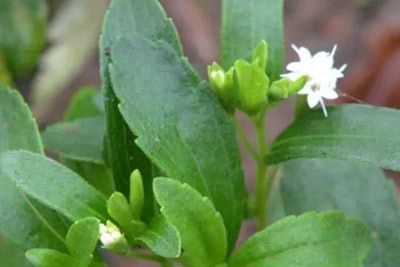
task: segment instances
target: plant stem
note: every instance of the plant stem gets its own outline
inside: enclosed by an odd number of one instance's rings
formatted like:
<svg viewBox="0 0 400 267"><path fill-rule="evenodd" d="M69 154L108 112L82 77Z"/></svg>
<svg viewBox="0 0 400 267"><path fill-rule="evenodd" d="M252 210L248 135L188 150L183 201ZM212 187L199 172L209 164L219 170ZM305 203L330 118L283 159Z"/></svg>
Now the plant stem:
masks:
<svg viewBox="0 0 400 267"><path fill-rule="evenodd" d="M253 118L253 122L255 126L256 130L257 140L259 148L259 152L257 160L256 178L255 185L255 212L257 223L257 228L260 230L266 227L266 206L269 193L270 189L272 185L272 178L267 177L267 167L264 161L265 158L269 152L269 148L266 141L265 128L265 112L261 112Z"/></svg>
<svg viewBox="0 0 400 267"><path fill-rule="evenodd" d="M257 152L252 145L247 137L247 136L242 126L239 121L235 121L236 129L239 137L245 147L248 151L251 156L252 156L254 160L258 160L259 156Z"/></svg>

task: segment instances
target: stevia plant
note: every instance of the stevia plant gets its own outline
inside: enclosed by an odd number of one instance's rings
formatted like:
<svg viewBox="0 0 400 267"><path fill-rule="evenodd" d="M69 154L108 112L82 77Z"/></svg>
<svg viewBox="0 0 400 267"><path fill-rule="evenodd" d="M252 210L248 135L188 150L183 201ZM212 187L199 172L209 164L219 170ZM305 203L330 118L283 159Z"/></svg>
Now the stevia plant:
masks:
<svg viewBox="0 0 400 267"><path fill-rule="evenodd" d="M283 71L282 0L223 0L221 43L221 59L208 67L208 80L203 80L184 56L175 27L156 0L113 0L106 15L100 41L100 55L102 83L101 95L95 88L83 88L74 96L62 122L53 125L40 133L27 105L16 91L0 84L0 258L2 266L105 266L104 255L116 254L138 260L155 262L161 266L226 267L255 266L320 267L400 266L400 216L395 187L383 174L382 169L400 170L400 114L397 110L352 104L326 108L325 99L337 99L336 83L343 75L346 66L337 68L334 62L335 51L312 54L306 48L293 46L300 60L291 63ZM266 141L266 115L288 98L296 98L293 123L271 144ZM243 143L257 165L254 192L246 191L237 140ZM255 126L257 145L251 142L236 117L237 112L243 112ZM240 245L236 243L243 220L255 220L258 230ZM45 156L44 149L58 153L60 162ZM311 109L319 104L322 109Z"/></svg>

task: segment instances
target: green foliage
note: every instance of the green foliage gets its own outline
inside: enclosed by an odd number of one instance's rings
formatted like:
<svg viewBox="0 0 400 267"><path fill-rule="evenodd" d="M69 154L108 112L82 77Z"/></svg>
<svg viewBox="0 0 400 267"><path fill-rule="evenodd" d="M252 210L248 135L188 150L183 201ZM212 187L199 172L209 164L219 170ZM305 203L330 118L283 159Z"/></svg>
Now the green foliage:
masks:
<svg viewBox="0 0 400 267"><path fill-rule="evenodd" d="M105 196L97 191L79 176L62 165L46 157L26 151L12 151L1 154L0 161L0 167L4 176L14 182L23 192L44 204L59 212L71 220L78 220L90 216L94 216L104 220L107 216Z"/></svg>
<svg viewBox="0 0 400 267"><path fill-rule="evenodd" d="M96 218L91 218L89 217L84 219L77 221L71 226L67 234L66 239L66 243L70 252L72 256L76 261L78 267L84 267L89 265L93 258L92 254L96 247L99 237L99 220Z"/></svg>
<svg viewBox="0 0 400 267"><path fill-rule="evenodd" d="M313 111L308 113L297 120L282 133L277 139L272 146L271 153L267 159L267 163L277 163L291 159L300 158L314 158L337 159L355 162L361 162L368 163L375 166L395 170L400 170L400 164L399 160L400 142L399 134L400 130L400 114L397 110L360 105L353 104L340 106L328 109L329 117L325 118L320 111Z"/></svg>
<svg viewBox="0 0 400 267"><path fill-rule="evenodd" d="M208 85L202 82L187 62L177 55L171 46L163 42L153 44L145 40L137 39L128 43L122 38L119 43L114 44L111 51L113 62L110 67L110 71L115 92L121 101L120 109L128 124L138 137L136 142L139 146L167 176L187 183L211 200L223 217L228 233L229 248L232 248L238 233L242 216L244 212L245 196L244 180L240 162L240 157L233 125L220 105ZM158 73L163 73L163 79L154 78ZM157 72L151 67L157 65Z"/></svg>
<svg viewBox="0 0 400 267"><path fill-rule="evenodd" d="M78 118L96 117L99 116L104 115L104 108L102 96L100 92L95 87L89 86L85 86L87 87L83 87L76 92L71 99L68 109L64 115L64 121L72 121Z"/></svg>
<svg viewBox="0 0 400 267"><path fill-rule="evenodd" d="M75 267L77 266L75 260L69 255L55 250L47 249L30 249L26 254L27 259L33 264L38 267Z"/></svg>
<svg viewBox="0 0 400 267"><path fill-rule="evenodd" d="M18 76L26 74L35 67L46 40L47 22L48 12L46 0L21 0L17 1L11 0L2 0L0 3L0 52L4 53L8 69L14 74Z"/></svg>
<svg viewBox="0 0 400 267"><path fill-rule="evenodd" d="M143 181L145 192L145 205L143 215L144 221L149 221L153 215L154 211L152 187L152 180L154 176L154 166L142 151L138 148L134 142L136 138L129 129L121 115L118 107L119 100L114 93L109 74L108 68L110 61L109 55L112 43L122 36L130 40L139 36L143 36L152 40L157 40L161 39L170 41L177 50L181 50L175 29L156 0L113 0L105 18L102 34L100 41L100 71L102 80L106 114L106 132L105 149L107 157L106 162L111 167L117 190L128 196L129 182L129 177L133 170L139 169L143 176Z"/></svg>
<svg viewBox="0 0 400 267"><path fill-rule="evenodd" d="M202 196L194 189L187 184L183 184L172 179L160 178L154 179L154 191L157 201L161 207L161 212L168 222L172 224L179 232L182 242L183 253L182 260L190 266L213 266L223 262L227 251L226 232L221 215L215 209L210 200Z"/></svg>
<svg viewBox="0 0 400 267"><path fill-rule="evenodd" d="M141 174L139 170L134 170L131 175L130 178L130 187L129 198L130 208L133 219L138 220L140 219L142 212L145 198L144 197L144 193L143 182Z"/></svg>
<svg viewBox="0 0 400 267"><path fill-rule="evenodd" d="M43 246L60 249L65 249L62 236L65 236L66 228L59 216L36 201L28 197L9 180L4 174L4 170L0 166L0 233L8 239L24 249L39 246ZM27 106L20 95L15 91L0 84L0 153L10 150L25 149L40 154L44 153L37 127Z"/></svg>
<svg viewBox="0 0 400 267"><path fill-rule="evenodd" d="M356 220L345 217L342 213L333 211L319 213L313 212L306 213L298 217L290 216L282 220L249 238L232 258L229 263L229 267L260 267L264 266L307 267L360 267L369 250L370 236L369 232L363 224Z"/></svg>
<svg viewBox="0 0 400 267"><path fill-rule="evenodd" d="M267 72L272 81L276 80L282 72L283 66L283 56L284 52L283 41L283 0L223 0L223 6L221 36L221 56L223 64L225 68L232 66L237 59L245 59L250 60L253 52L259 42L264 39L269 44L268 55Z"/></svg>
<svg viewBox="0 0 400 267"><path fill-rule="evenodd" d="M172 225L167 222L164 218L156 215L145 232L136 239L141 241L152 251L157 255L167 258L176 258L180 256L181 252L181 241L179 233L177 229Z"/></svg>
<svg viewBox="0 0 400 267"><path fill-rule="evenodd" d="M362 221L370 230L375 242L368 261L365 266L400 266L400 260L399 252L400 246L400 212L395 185L384 177L382 171L367 165L332 160L305 159L289 161L283 165L283 177L281 181L281 193L285 213L297 215L307 211L314 210L320 211L330 209L337 209L349 215Z"/></svg>
<svg viewBox="0 0 400 267"><path fill-rule="evenodd" d="M25 257L24 251L18 246L11 242L6 240L3 240L0 236L0 261L2 265L2 266L11 267L30 267L32 266L27 260Z"/></svg>
<svg viewBox="0 0 400 267"><path fill-rule="evenodd" d="M45 148L51 151L56 152L63 158L78 161L100 164L104 163L102 152L103 139L105 131L104 117L93 117L89 118L85 118L77 119L71 122L66 122L58 123L47 128L42 134L42 136Z"/></svg>

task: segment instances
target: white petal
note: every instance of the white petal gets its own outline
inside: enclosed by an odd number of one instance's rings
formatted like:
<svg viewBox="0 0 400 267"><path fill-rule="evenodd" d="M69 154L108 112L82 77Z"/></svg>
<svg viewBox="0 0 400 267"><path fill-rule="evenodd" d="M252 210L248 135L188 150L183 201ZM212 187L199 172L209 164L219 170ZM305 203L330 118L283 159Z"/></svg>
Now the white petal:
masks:
<svg viewBox="0 0 400 267"><path fill-rule="evenodd" d="M307 101L309 107L312 108L316 106L317 105L321 98L318 94L313 93L309 93L311 94L308 94Z"/></svg>
<svg viewBox="0 0 400 267"><path fill-rule="evenodd" d="M289 71L296 72L304 70L305 65L300 62L292 62L287 65L287 70Z"/></svg>

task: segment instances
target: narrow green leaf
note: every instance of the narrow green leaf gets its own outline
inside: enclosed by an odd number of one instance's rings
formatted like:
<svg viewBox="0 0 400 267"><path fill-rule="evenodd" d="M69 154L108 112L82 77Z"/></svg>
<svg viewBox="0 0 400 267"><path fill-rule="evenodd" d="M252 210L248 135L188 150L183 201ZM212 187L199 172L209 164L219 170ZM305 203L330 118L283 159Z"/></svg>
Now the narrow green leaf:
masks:
<svg viewBox="0 0 400 267"><path fill-rule="evenodd" d="M86 86L78 90L72 97L68 108L64 115L64 121L72 121L79 118L94 117L104 115L104 110L103 101L102 97L101 92L94 87L90 86Z"/></svg>
<svg viewBox="0 0 400 267"><path fill-rule="evenodd" d="M266 160L268 164L275 163L298 158L317 158L336 159L348 161L369 163L374 166L395 170L400 170L400 112L396 110L392 109L354 104L339 106L328 109L329 117L325 118L319 110L313 111L306 114L296 121L279 136L272 146L271 152L269 156Z"/></svg>
<svg viewBox="0 0 400 267"><path fill-rule="evenodd" d="M91 216L97 217L103 221L107 218L106 204L106 200L105 196L97 191L79 176L64 166L46 157L26 151L11 151L1 154L0 159L0 168L2 169L4 176L11 180L28 195L51 208L61 213L68 218L74 221Z"/></svg>
<svg viewBox="0 0 400 267"><path fill-rule="evenodd" d="M111 4L106 16L100 43L100 50L101 72L106 111L107 123L106 151L108 155L107 160L108 165L112 168L117 190L123 193L128 197L129 181L129 177L133 170L138 169L142 172L145 195L145 199L142 217L145 221L149 222L154 212L153 196L152 191L152 179L155 175L153 166L151 162L142 151L138 148L134 142L136 138L132 133L121 116L119 109L118 110L119 101L114 93L108 71L108 66L110 62L109 54L111 49L111 45L122 36L128 40L133 40L138 36L142 36L152 40L164 40L172 44L176 51L182 51L177 35L176 29L166 15L157 0L114 0Z"/></svg>
<svg viewBox="0 0 400 267"><path fill-rule="evenodd" d="M137 240L139 240L146 244L147 247L157 255L167 258L176 258L180 256L181 252L181 242L178 230L172 225L165 221L163 217L157 215L152 221L145 233L138 237Z"/></svg>
<svg viewBox="0 0 400 267"><path fill-rule="evenodd" d="M27 259L33 264L38 267L77 267L76 263L73 258L69 255L55 250L47 249L32 249L28 251L27 250L26 255Z"/></svg>
<svg viewBox="0 0 400 267"><path fill-rule="evenodd" d="M77 221L71 226L67 234L66 239L67 245L69 250L71 254L76 260L79 267L85 267L89 265L93 258L93 253L95 250L99 237L99 221L97 218L90 217Z"/></svg>
<svg viewBox="0 0 400 267"><path fill-rule="evenodd" d="M8 267L30 267L32 266L27 260L25 257L25 253L24 252L20 247L9 241L3 240L0 236L0 260L1 266Z"/></svg>
<svg viewBox="0 0 400 267"><path fill-rule="evenodd" d="M105 129L104 117L93 117L91 118L87 118L77 119L71 122L66 122L58 123L47 128L42 134L42 136L45 148L51 151L59 153L61 157L74 160L81 161L91 162L99 164L103 163L102 148Z"/></svg>
<svg viewBox="0 0 400 267"><path fill-rule="evenodd" d="M144 195L143 180L141 174L139 170L134 170L131 175L130 180L130 184L129 201L131 212L133 219L138 220L139 220L141 215L144 204Z"/></svg>
<svg viewBox="0 0 400 267"><path fill-rule="evenodd" d="M122 40L114 45L112 51L113 62L110 69L115 92L121 101L120 109L128 124L138 137L136 143L153 161L168 176L188 184L210 199L223 217L227 229L229 248L233 248L244 212L245 192L243 173L241 167L241 162L234 129L232 122L218 102L215 95L207 84L202 82L187 62L175 53L171 46L163 42L156 45L145 40L137 39L129 44ZM162 78L158 74L163 73Z"/></svg>
<svg viewBox="0 0 400 267"><path fill-rule="evenodd" d="M20 190L16 187L14 183L5 177L3 173L3 169L0 166L0 233L9 240L20 246L24 249L35 247L44 246L65 251L65 247L63 238L67 230L66 227L57 214L39 203L29 198ZM37 126L27 106L20 95L15 91L0 84L0 153L8 150L25 149L41 154L43 150Z"/></svg>
<svg viewBox="0 0 400 267"><path fill-rule="evenodd" d="M283 165L283 176L281 182L281 196L283 200L285 213L297 215L310 210L318 210L337 209L365 223L372 233L375 243L366 266L400 266L400 213L396 190L394 183L386 179L382 172L378 169L365 165L332 160L305 159L289 161Z"/></svg>
<svg viewBox="0 0 400 267"><path fill-rule="evenodd" d="M206 267L215 265L224 262L227 250L226 236L226 232L221 215L215 209L210 200L202 196L194 189L187 184L183 184L175 180L163 178L158 178L154 180L154 193L157 200L161 207L161 212L165 219L177 229L181 238L183 251L182 258L184 262L190 266L202 266Z"/></svg>
<svg viewBox="0 0 400 267"><path fill-rule="evenodd" d="M33 69L36 65L38 59L46 41L47 22L48 12L47 4L45 0L22 0L18 1L8 0L2 0L0 3L0 50L4 52L8 66L12 73L19 75L25 74Z"/></svg>
<svg viewBox="0 0 400 267"><path fill-rule="evenodd" d="M232 258L228 265L231 267L261 267L265 266L278 267L278 266L293 267L362 267L362 263L368 253L370 245L370 234L368 230L363 224L356 220L346 217L342 213L335 211L329 211L320 213L312 212L306 213L298 217L292 216L287 217L249 238Z"/></svg>
<svg viewBox="0 0 400 267"><path fill-rule="evenodd" d="M223 0L223 9L221 35L221 57L225 68L232 66L237 59L251 59L253 51L261 40L266 40L268 44L268 63L267 72L272 81L276 80L282 72L284 55L283 36L283 0Z"/></svg>

